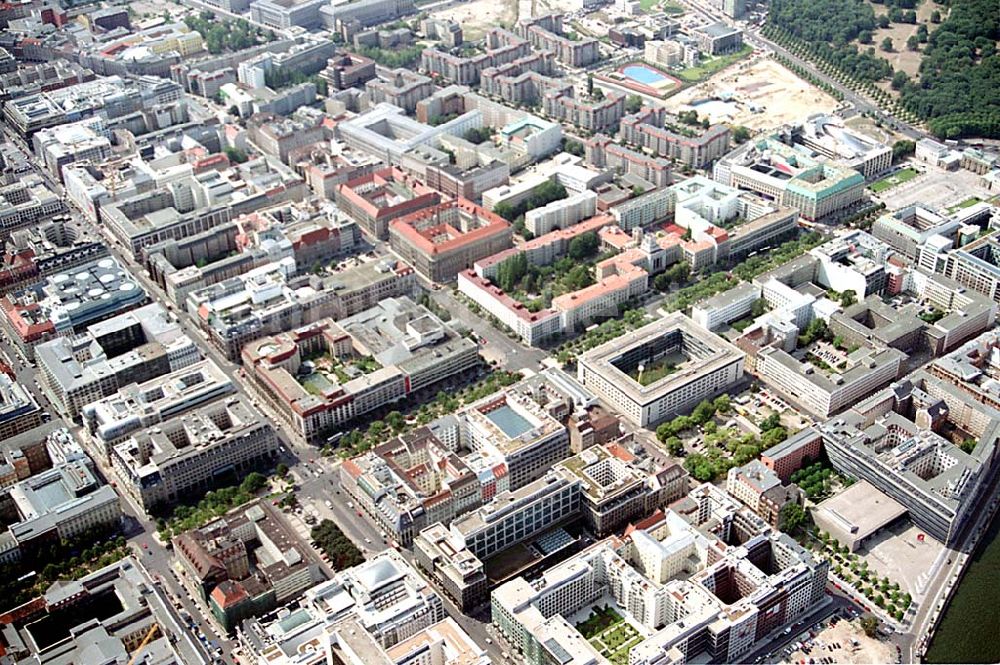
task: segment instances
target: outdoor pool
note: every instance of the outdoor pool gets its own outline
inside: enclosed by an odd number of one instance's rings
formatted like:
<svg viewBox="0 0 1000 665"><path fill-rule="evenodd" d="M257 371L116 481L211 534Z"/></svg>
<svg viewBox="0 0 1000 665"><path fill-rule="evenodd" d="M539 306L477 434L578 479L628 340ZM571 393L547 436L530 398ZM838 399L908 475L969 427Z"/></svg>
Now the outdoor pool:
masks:
<svg viewBox="0 0 1000 665"><path fill-rule="evenodd" d="M624 76L644 85L654 86L668 80L662 73L642 65L630 65L623 68L621 72Z"/></svg>

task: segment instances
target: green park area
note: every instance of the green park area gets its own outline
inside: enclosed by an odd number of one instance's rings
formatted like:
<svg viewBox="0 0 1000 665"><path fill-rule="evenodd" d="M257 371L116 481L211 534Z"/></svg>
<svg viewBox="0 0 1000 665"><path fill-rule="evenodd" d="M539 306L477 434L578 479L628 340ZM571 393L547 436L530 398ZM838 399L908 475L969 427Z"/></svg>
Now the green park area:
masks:
<svg viewBox="0 0 1000 665"><path fill-rule="evenodd" d="M963 209L968 208L982 201L980 198L975 196L971 196L954 205L947 208L947 213L953 213Z"/></svg>
<svg viewBox="0 0 1000 665"><path fill-rule="evenodd" d="M879 193L900 185L911 180L917 176L919 172L909 166L891 175L872 184L870 188L873 193Z"/></svg>
<svg viewBox="0 0 1000 665"><path fill-rule="evenodd" d="M687 83L696 83L704 80L732 64L748 56L753 50L752 46L748 45L744 45L740 50L732 53L715 57L702 61L698 65L684 69L676 73L676 76Z"/></svg>

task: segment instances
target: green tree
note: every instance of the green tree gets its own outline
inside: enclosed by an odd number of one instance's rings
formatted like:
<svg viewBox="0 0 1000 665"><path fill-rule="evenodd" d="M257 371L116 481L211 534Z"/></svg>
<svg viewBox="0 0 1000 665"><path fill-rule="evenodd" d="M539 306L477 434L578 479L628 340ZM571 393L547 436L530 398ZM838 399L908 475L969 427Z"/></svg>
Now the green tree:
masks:
<svg viewBox="0 0 1000 665"><path fill-rule="evenodd" d="M891 82L891 86L893 90L902 90L910 80L909 75L905 71L899 70L894 73Z"/></svg>
<svg viewBox="0 0 1000 665"><path fill-rule="evenodd" d="M915 141L909 140L898 140L893 145L893 161L898 162L914 154L916 145Z"/></svg>
<svg viewBox="0 0 1000 665"><path fill-rule="evenodd" d="M722 394L715 398L713 402L713 407L716 412L722 414L728 413L731 408L730 396L726 394Z"/></svg>
<svg viewBox="0 0 1000 665"><path fill-rule="evenodd" d="M882 41L880 45L881 50L885 52L890 53L894 51L893 42L890 37L885 37Z"/></svg>
<svg viewBox="0 0 1000 665"><path fill-rule="evenodd" d="M768 305L766 299L762 298L758 298L752 303L751 310L751 316L756 318L761 316L768 311Z"/></svg>
<svg viewBox="0 0 1000 665"><path fill-rule="evenodd" d="M241 483L239 489L248 494L254 494L267 486L267 478L262 474L258 472L252 472L246 476Z"/></svg>
<svg viewBox="0 0 1000 665"><path fill-rule="evenodd" d="M808 522L808 515L802 507L796 503L791 502L784 505L779 512L779 529L784 532L790 534L794 534Z"/></svg>
<svg viewBox="0 0 1000 665"><path fill-rule="evenodd" d="M759 426L762 431L766 432L780 427L780 415L776 411L764 419Z"/></svg>
<svg viewBox="0 0 1000 665"><path fill-rule="evenodd" d="M682 454L684 449L683 443L677 436L672 436L667 438L665 445L668 453L673 456L678 456Z"/></svg>
<svg viewBox="0 0 1000 665"><path fill-rule="evenodd" d="M276 475L280 478L284 478L288 475L289 470L288 466L284 463L279 463L276 467Z"/></svg>
<svg viewBox="0 0 1000 665"><path fill-rule="evenodd" d="M751 136L750 130L743 126L735 126L732 131L732 136L734 143L741 144L747 141Z"/></svg>
<svg viewBox="0 0 1000 665"><path fill-rule="evenodd" d="M875 638L880 624L878 618L873 615L867 615L861 618L860 624L863 631L870 638Z"/></svg>
<svg viewBox="0 0 1000 665"><path fill-rule="evenodd" d="M857 302L856 294L854 290L849 289L841 292L840 302L841 306L845 308L849 307L853 305Z"/></svg>
<svg viewBox="0 0 1000 665"><path fill-rule="evenodd" d="M906 44L908 51L917 51L919 47L919 43L918 39L916 35L910 35L907 40Z"/></svg>
<svg viewBox="0 0 1000 665"><path fill-rule="evenodd" d="M625 109L626 113L631 114L635 113L641 109L643 104L642 99L639 95L630 95L626 98L625 105Z"/></svg>
<svg viewBox="0 0 1000 665"><path fill-rule="evenodd" d="M864 44L871 44L873 41L873 35L871 30L864 30L858 33L858 39L859 43Z"/></svg>
<svg viewBox="0 0 1000 665"><path fill-rule="evenodd" d="M406 427L406 418L398 411L394 410L387 413L385 420L389 427L395 432L400 432Z"/></svg>
<svg viewBox="0 0 1000 665"><path fill-rule="evenodd" d="M243 151L233 147L225 147L225 153L228 159L232 162L239 164L245 163L248 159L248 156Z"/></svg>
<svg viewBox="0 0 1000 665"><path fill-rule="evenodd" d="M711 401L703 400L693 410L691 418L698 426L703 425L709 421L714 416L715 410Z"/></svg>
<svg viewBox="0 0 1000 665"><path fill-rule="evenodd" d="M568 249L568 256L575 261L584 259L596 253L599 247L599 238L596 231L592 231L582 235L576 236L570 241Z"/></svg>
<svg viewBox="0 0 1000 665"><path fill-rule="evenodd" d="M930 16L930 21L935 24L941 23L942 16L940 10L934 9Z"/></svg>

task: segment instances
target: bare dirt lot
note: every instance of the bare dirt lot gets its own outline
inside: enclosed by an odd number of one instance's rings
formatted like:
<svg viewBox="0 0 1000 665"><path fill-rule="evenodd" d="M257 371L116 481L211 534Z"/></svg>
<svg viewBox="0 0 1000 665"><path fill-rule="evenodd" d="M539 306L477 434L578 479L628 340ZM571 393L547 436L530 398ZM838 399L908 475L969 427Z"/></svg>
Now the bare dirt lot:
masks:
<svg viewBox="0 0 1000 665"><path fill-rule="evenodd" d="M757 130L775 128L788 123L800 121L812 114L832 112L839 105L835 99L798 77L785 67L769 58L760 58L735 65L699 84L684 90L668 99L664 105L675 112L692 108L691 104L702 100L731 95L733 103L727 117L713 117L712 121L723 121Z"/></svg>
<svg viewBox="0 0 1000 665"><path fill-rule="evenodd" d="M857 620L853 621L840 620L834 625L828 626L816 636L810 653L806 654L801 649L793 652L782 662L793 663L809 662L810 658L818 660L824 657L832 657L838 665L848 664L893 663L897 662L897 653L892 645L867 637L861 629ZM859 646L854 646L855 640Z"/></svg>
<svg viewBox="0 0 1000 665"><path fill-rule="evenodd" d="M488 28L504 26L511 27L518 20L518 0L474 0L462 4L437 11L431 14L436 18L454 20L462 26L465 39L470 40L480 39Z"/></svg>

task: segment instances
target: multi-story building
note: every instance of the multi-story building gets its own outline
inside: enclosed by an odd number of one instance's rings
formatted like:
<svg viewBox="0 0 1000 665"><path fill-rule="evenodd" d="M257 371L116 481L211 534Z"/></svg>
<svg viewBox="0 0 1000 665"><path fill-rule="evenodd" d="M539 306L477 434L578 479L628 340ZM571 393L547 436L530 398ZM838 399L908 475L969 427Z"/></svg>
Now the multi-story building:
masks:
<svg viewBox="0 0 1000 665"><path fill-rule="evenodd" d="M41 383L54 406L69 419L76 419L85 405L108 396L129 383L140 383L169 372L176 372L197 362L202 356L193 342L182 330L180 324L159 305L154 303L90 326L78 336L59 338L37 346L35 355L40 374Z"/></svg>
<svg viewBox="0 0 1000 665"><path fill-rule="evenodd" d="M796 208L802 217L812 222L854 206L864 196L865 178L855 169L830 162L820 162L811 156L812 151L803 147L790 146L775 136L754 139L719 161L713 168L713 179L726 185L749 190L789 207Z"/></svg>
<svg viewBox="0 0 1000 665"><path fill-rule="evenodd" d="M532 313L525 304L507 294L490 280L480 276L473 270L465 270L458 274L457 284L460 291L471 299L489 314L495 317L529 346L539 345L545 340L563 331L562 322L559 312L547 309Z"/></svg>
<svg viewBox="0 0 1000 665"><path fill-rule="evenodd" d="M996 345L996 335L991 331L903 380L857 404L850 410L816 428L810 436L818 436L829 459L839 471L867 482L902 505L919 528L946 545L958 536L996 473L998 451L996 435L1000 404L987 372L993 371L988 356L975 356L977 350L989 350ZM968 453L946 437L953 427L965 432L975 444Z"/></svg>
<svg viewBox="0 0 1000 665"><path fill-rule="evenodd" d="M734 346L698 326L683 314L674 313L585 353L578 359L578 378L584 386L593 391L631 421L643 427L650 426L689 410L701 400L711 398L739 383L743 377L744 354Z"/></svg>
<svg viewBox="0 0 1000 665"><path fill-rule="evenodd" d="M597 133L614 133L625 115L625 95L612 92L608 93L601 99L591 98L576 98L574 87L570 86L547 92L542 96L542 109L547 116L562 123Z"/></svg>
<svg viewBox="0 0 1000 665"><path fill-rule="evenodd" d="M845 166L857 170L868 180L873 179L890 169L892 165L892 148L846 126L840 118L823 114L819 114L809 118L802 126L791 129L791 141L800 144L826 158L839 161Z"/></svg>
<svg viewBox="0 0 1000 665"><path fill-rule="evenodd" d="M446 614L440 597L397 551L391 549L380 552L359 565L337 572L332 579L306 590L301 600L268 616L248 620L239 627L238 638L246 653L255 658L254 663L311 664L324 661L291 659L288 654L305 654L302 645L316 646L317 655L323 660L331 642L328 628L345 621L353 622L359 632L367 632L378 646L388 648L402 642L444 619Z"/></svg>
<svg viewBox="0 0 1000 665"><path fill-rule="evenodd" d="M688 490L688 473L676 463L665 468L650 468L649 460L638 458L617 442L591 447L557 464L555 468L564 470L581 481L581 514L591 533L600 538L619 532L629 524L646 518L659 508L683 497Z"/></svg>
<svg viewBox="0 0 1000 665"><path fill-rule="evenodd" d="M820 418L827 418L858 402L893 381L899 376L906 354L894 348L876 349L869 347L860 349L846 356L836 367L797 359L784 350L776 347L767 347L757 353L755 361L755 373L767 385L799 407Z"/></svg>
<svg viewBox="0 0 1000 665"><path fill-rule="evenodd" d="M33 556L35 549L53 540L75 541L89 533L108 533L119 528L122 513L118 496L113 488L100 482L87 462L77 460L48 469L0 490L0 510L7 528L0 536L0 562L9 563Z"/></svg>
<svg viewBox="0 0 1000 665"><path fill-rule="evenodd" d="M544 206L526 212L524 222L527 229L536 237L541 236L557 229L564 229L572 226L585 219L593 217L596 213L597 194L590 190L585 190L572 194L566 198L554 201Z"/></svg>
<svg viewBox="0 0 1000 665"><path fill-rule="evenodd" d="M78 122L39 130L33 137L33 150L45 166L46 170L58 181L62 181L62 168L66 165L79 161L103 162L111 156L111 142L106 134L110 133L101 117L93 117Z"/></svg>
<svg viewBox="0 0 1000 665"><path fill-rule="evenodd" d="M753 304L762 297L760 287L747 281L733 288L701 301L693 306L691 317L694 321L709 331L714 331L731 322L742 319L751 313Z"/></svg>
<svg viewBox="0 0 1000 665"><path fill-rule="evenodd" d="M456 544L453 536L441 522L425 527L415 538L413 543L414 555L418 566L429 574L432 580L463 613L473 613L488 602L488 581L482 562L467 549Z"/></svg>
<svg viewBox="0 0 1000 665"><path fill-rule="evenodd" d="M469 57L464 57L440 50L428 48L423 51L421 58L421 70L433 77L459 85L469 86L479 84L481 74L486 69L506 65L531 56L531 46L527 41L514 33L499 27L488 30L484 36L485 52ZM552 55L546 60L551 63Z"/></svg>
<svg viewBox="0 0 1000 665"><path fill-rule="evenodd" d="M480 560L484 560L545 530L579 515L581 496L580 479L564 472L550 471L547 475L520 488L499 494L495 500L473 511L467 512L452 522L450 529L456 548L467 549Z"/></svg>
<svg viewBox="0 0 1000 665"><path fill-rule="evenodd" d="M721 662L736 662L771 635L813 609L823 599L828 566L785 535L771 530L764 522L737 505L717 489L706 485L696 490L675 509L654 516L624 536L605 539L545 572L532 583L521 577L500 586L492 594L492 623L527 663L535 665L554 661L579 663L602 662L606 659L565 618L590 607L609 606L642 628L637 643L631 647L630 662L640 664L689 662L701 658Z"/></svg>
<svg viewBox="0 0 1000 665"><path fill-rule="evenodd" d="M622 142L637 146L657 156L677 161L691 168L704 168L724 155L729 148L730 132L727 125L714 125L703 131L672 124L666 110L662 108L645 107L639 111L622 119L620 129L619 138Z"/></svg>
<svg viewBox="0 0 1000 665"><path fill-rule="evenodd" d="M743 30L729 26L724 22L718 22L712 24L696 28L692 32L692 37L697 41L699 49L703 52L714 56L739 50L743 45Z"/></svg>
<svg viewBox="0 0 1000 665"><path fill-rule="evenodd" d="M611 169L619 173L637 177L650 183L656 188L666 188L672 181L672 169L670 161L661 157L653 157L618 144L611 137L600 134L588 140L585 144L587 162L597 167Z"/></svg>
<svg viewBox="0 0 1000 665"><path fill-rule="evenodd" d="M95 453L105 459L110 459L113 446L139 430L152 428L160 423L234 392L235 388L230 378L211 359L205 359L141 383L124 383L121 388L107 397L87 404L81 411L83 424L94 446Z"/></svg>
<svg viewBox="0 0 1000 665"><path fill-rule="evenodd" d="M479 368L478 346L443 323L427 309L406 298L386 298L376 306L335 323L328 319L247 345L241 352L250 385L278 414L301 440L314 443L336 433L344 424L373 411L411 396L429 391L442 382L471 374Z"/></svg>
<svg viewBox="0 0 1000 665"><path fill-rule="evenodd" d="M202 493L228 480L234 482L252 469L270 466L278 454L279 443L272 426L262 421L246 400L240 397L231 396L208 404L193 411L164 420L149 430L135 433L128 439L112 447L111 462L120 490L126 493L147 512L164 508Z"/></svg>
<svg viewBox="0 0 1000 665"><path fill-rule="evenodd" d="M375 78L365 82L365 88L373 103L387 103L403 109L406 113L411 114L415 111L417 103L428 97L434 92L435 88L431 78L404 68L377 73Z"/></svg>
<svg viewBox="0 0 1000 665"><path fill-rule="evenodd" d="M910 261L929 272L937 272L933 259L927 266L921 260L926 253L921 251L932 237L940 236L949 240L945 247L955 246L962 224L953 219L940 215L920 204L915 204L878 217L872 225L871 232L873 236L884 242Z"/></svg>
<svg viewBox="0 0 1000 665"><path fill-rule="evenodd" d="M34 346L50 339L84 331L88 325L99 322L142 304L147 300L146 294L133 277L112 258L106 257L65 272L51 275L47 280L1 298L0 305L4 315L0 320L11 341L26 358L34 358Z"/></svg>
<svg viewBox="0 0 1000 665"><path fill-rule="evenodd" d="M673 191L668 188L658 188L612 206L608 209L618 227L625 231L630 231L636 228L642 228L667 219L670 214L674 212L676 197Z"/></svg>
<svg viewBox="0 0 1000 665"><path fill-rule="evenodd" d="M768 522L774 528L779 528L781 510L789 503L802 504L804 499L802 492L793 484L784 486L777 474L759 460L754 460L741 467L734 467L729 470L727 476L726 491Z"/></svg>
<svg viewBox="0 0 1000 665"><path fill-rule="evenodd" d="M568 67L580 68L591 64L600 58L599 40L589 38L574 40L563 35L562 15L550 14L525 20L519 23L518 29L522 37L528 41L535 50L548 51L554 53L559 62Z"/></svg>
<svg viewBox="0 0 1000 665"><path fill-rule="evenodd" d="M341 25L357 21L363 26L368 26L389 22L416 11L414 0L358 0L354 2L324 5L319 11L324 26L329 29L339 30Z"/></svg>
<svg viewBox="0 0 1000 665"><path fill-rule="evenodd" d="M389 224L392 220L440 203L441 195L393 166L349 180L336 188L336 199L341 209L361 226L369 234L380 239L387 239Z"/></svg>
<svg viewBox="0 0 1000 665"><path fill-rule="evenodd" d="M812 462L820 459L823 451L823 439L815 430L807 428L761 453L761 462L778 476L782 482L789 482L792 473L807 466Z"/></svg>
<svg viewBox="0 0 1000 665"><path fill-rule="evenodd" d="M249 139L266 154L276 157L285 164L289 164L289 154L304 147L318 143L324 140L326 130L317 118L290 118L280 117L273 114L255 114L247 120L247 131Z"/></svg>
<svg viewBox="0 0 1000 665"><path fill-rule="evenodd" d="M423 277L431 282L450 282L461 271L472 267L475 261L509 248L512 244L512 231L510 225L501 217L465 199L458 199L427 208L390 222L390 247Z"/></svg>
<svg viewBox="0 0 1000 665"><path fill-rule="evenodd" d="M528 395L514 388L489 396L470 405L457 414L461 424L463 446L488 459L502 459L508 475L508 484L511 490L516 490L542 477L556 463L567 457L570 450L567 428Z"/></svg>
<svg viewBox="0 0 1000 665"><path fill-rule="evenodd" d="M254 0L249 6L251 19L256 23L279 29L286 29L294 27L309 28L319 27L321 20L321 10L325 5L324 0Z"/></svg>
<svg viewBox="0 0 1000 665"><path fill-rule="evenodd" d="M176 612L165 594L158 593L153 579L137 559L127 556L112 564L100 568L76 580L64 580L54 583L39 596L20 606L19 611L7 613L0 622L7 637L7 654L20 660L51 661L56 653L67 662L88 663L100 658L106 662L127 661L140 644L144 643L143 652L169 662L182 662L188 665L207 665L211 662L202 647L194 647L195 641L187 638L171 639L171 636L184 636L187 629L177 618ZM44 621L67 627L53 653L53 645L35 640L37 621Z"/></svg>
<svg viewBox="0 0 1000 665"><path fill-rule="evenodd" d="M172 539L173 548L188 583L200 599L208 604L213 614L227 632L233 632L238 624L249 617L261 615L289 602L304 591L325 579L318 559L307 544L299 540L290 526L268 501L253 501L202 527L186 531Z"/></svg>
<svg viewBox="0 0 1000 665"><path fill-rule="evenodd" d="M0 440L7 440L42 424L42 412L40 407L29 390L5 373L0 370Z"/></svg>
<svg viewBox="0 0 1000 665"><path fill-rule="evenodd" d="M376 65L373 59L349 52L336 55L329 59L327 66L318 76L323 80L334 90L344 90L357 87L376 76Z"/></svg>
<svg viewBox="0 0 1000 665"><path fill-rule="evenodd" d="M441 424L434 424L380 445L372 451L345 461L341 468L341 487L379 528L400 544L409 547L420 530L436 521L448 524L458 515L482 504L490 495L493 486L481 480L457 454L453 443L454 437L442 432Z"/></svg>
<svg viewBox="0 0 1000 665"><path fill-rule="evenodd" d="M40 221L34 226L13 231L6 243L6 251L0 259L0 294L19 290L44 278L91 262L107 254L107 247L85 229L78 227L68 219L59 217L46 222Z"/></svg>
<svg viewBox="0 0 1000 665"><path fill-rule="evenodd" d="M940 272L965 287L980 293L1000 304L1000 246L996 234L989 234L947 254L946 259Z"/></svg>

